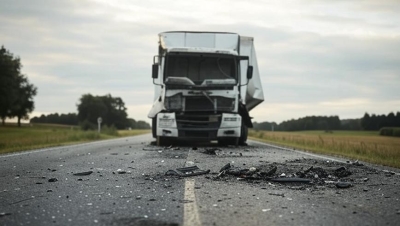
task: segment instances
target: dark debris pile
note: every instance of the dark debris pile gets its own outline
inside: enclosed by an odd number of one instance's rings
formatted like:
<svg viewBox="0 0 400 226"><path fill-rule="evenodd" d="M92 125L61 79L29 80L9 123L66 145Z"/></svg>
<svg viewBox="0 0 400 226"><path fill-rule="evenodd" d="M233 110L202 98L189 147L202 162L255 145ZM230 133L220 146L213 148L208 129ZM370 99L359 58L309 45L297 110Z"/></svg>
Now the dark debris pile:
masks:
<svg viewBox="0 0 400 226"><path fill-rule="evenodd" d="M297 160L293 162L265 164L247 168L238 167L229 163L223 166L217 176L212 179L217 180L227 180L231 179L242 180L251 182L258 181L266 181L284 184L291 183L297 183L313 185L334 185L338 188L347 188L354 185L350 182L354 179L348 177L352 175L352 173L346 166L328 166L322 167L316 164L310 165L303 163L299 165Z"/></svg>

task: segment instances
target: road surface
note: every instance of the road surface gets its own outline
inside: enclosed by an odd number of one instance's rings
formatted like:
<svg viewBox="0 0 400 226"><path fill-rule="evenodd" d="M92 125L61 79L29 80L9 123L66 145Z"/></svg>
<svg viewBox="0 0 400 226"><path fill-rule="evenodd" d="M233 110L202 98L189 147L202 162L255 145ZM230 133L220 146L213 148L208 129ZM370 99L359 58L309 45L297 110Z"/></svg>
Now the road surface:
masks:
<svg viewBox="0 0 400 226"><path fill-rule="evenodd" d="M348 160L315 155L295 150L284 149L252 141L248 141L248 146L232 147L219 147L215 144L191 145L160 147L154 146L150 135L139 136L70 146L52 148L0 156L0 225L400 225L400 177L399 170L359 163L353 163ZM211 170L208 174L188 177L166 176L166 171L195 165L204 170ZM310 183L300 182L275 182L274 178L307 178ZM337 181L346 182L340 185L351 187L341 188L336 187ZM229 163L229 167L220 175L220 169Z"/></svg>

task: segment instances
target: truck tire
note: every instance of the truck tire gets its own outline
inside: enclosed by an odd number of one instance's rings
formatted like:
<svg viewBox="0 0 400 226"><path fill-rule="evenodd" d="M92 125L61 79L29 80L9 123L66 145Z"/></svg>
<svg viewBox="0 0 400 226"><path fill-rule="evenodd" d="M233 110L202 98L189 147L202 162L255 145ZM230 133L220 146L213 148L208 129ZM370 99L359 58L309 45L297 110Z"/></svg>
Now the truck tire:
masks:
<svg viewBox="0 0 400 226"><path fill-rule="evenodd" d="M248 137L248 128L247 126L243 124L241 128L241 135L239 139L239 145L245 145Z"/></svg>
<svg viewBox="0 0 400 226"><path fill-rule="evenodd" d="M238 146L239 142L239 138L235 137L231 137L233 138L223 138L218 140L218 144L221 146L227 146L229 145Z"/></svg>
<svg viewBox="0 0 400 226"><path fill-rule="evenodd" d="M157 136L157 146L165 146L166 145L165 138L166 137Z"/></svg>
<svg viewBox="0 0 400 226"><path fill-rule="evenodd" d="M157 133L156 135L157 127L157 117L154 117L152 120L152 134L153 138L157 138Z"/></svg>

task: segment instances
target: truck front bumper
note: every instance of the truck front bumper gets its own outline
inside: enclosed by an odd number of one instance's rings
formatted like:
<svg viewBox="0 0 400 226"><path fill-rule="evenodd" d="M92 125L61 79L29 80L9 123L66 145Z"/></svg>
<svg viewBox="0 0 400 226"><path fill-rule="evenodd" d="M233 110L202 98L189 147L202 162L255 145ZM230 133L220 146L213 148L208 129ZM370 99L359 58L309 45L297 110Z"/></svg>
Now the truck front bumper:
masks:
<svg viewBox="0 0 400 226"><path fill-rule="evenodd" d="M242 119L239 114L222 113L219 120L215 122L208 123L195 122L187 122L187 120L177 120L175 113L159 113L157 116L157 136L168 137L180 139L191 139L214 140L221 138L236 137L240 137L241 133ZM214 114L209 116L211 122L211 119L217 118ZM199 126L196 126L196 123L198 123Z"/></svg>

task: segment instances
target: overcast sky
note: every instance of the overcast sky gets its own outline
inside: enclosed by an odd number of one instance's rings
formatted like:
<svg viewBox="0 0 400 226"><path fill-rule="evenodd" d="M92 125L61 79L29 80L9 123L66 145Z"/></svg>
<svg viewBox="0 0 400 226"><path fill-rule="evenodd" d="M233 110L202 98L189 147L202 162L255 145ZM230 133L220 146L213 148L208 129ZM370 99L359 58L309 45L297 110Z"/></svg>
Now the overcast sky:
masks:
<svg viewBox="0 0 400 226"><path fill-rule="evenodd" d="M268 1L256 0L250 1L228 0L193 1L183 0L168 1L154 0L141 1L127 0L28 0L0 0L0 44L20 58L23 65L22 71L39 90L35 100L35 109L31 117L43 114L77 112L76 105L83 94L103 95L108 94L122 98L128 109L129 117L139 120L146 120L153 101L153 86L151 76L152 57L157 54L158 33L165 31L183 30L194 31L218 31L235 32L241 35L254 37L265 101L251 112L255 121L274 121L278 123L290 119L313 115L338 115L341 119L362 117L365 113L386 114L400 110L400 0L326 0Z"/></svg>

